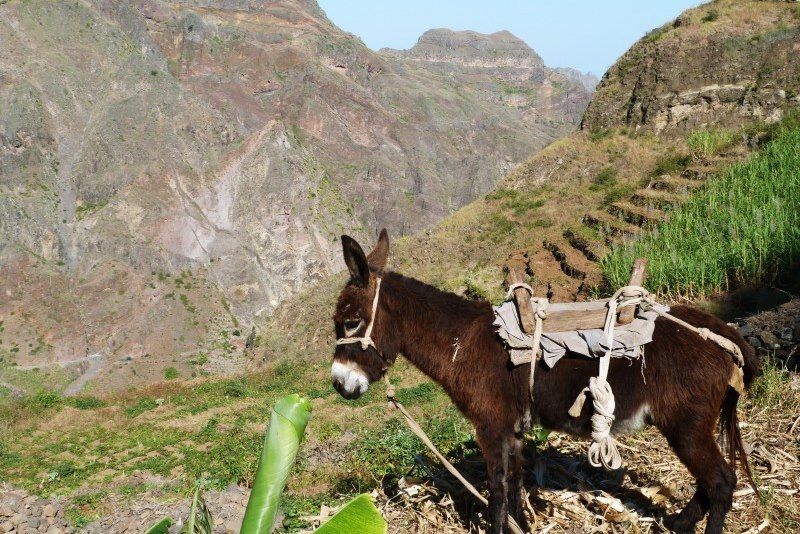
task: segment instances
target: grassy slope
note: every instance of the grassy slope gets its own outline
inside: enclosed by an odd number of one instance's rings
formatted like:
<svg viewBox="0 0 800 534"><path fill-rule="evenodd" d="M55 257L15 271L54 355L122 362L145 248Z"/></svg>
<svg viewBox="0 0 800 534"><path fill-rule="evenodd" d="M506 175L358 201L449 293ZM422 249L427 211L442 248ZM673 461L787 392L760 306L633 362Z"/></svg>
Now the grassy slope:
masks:
<svg viewBox="0 0 800 534"><path fill-rule="evenodd" d="M612 286L623 285L627 280L634 257L648 257L648 286L657 292L693 297L728 290L737 286L769 282L798 269L800 262L800 128L791 119L764 152L743 163L732 166L722 178L710 182L704 191L697 195L671 215L670 219L641 239L603 258L604 271Z"/></svg>
<svg viewBox="0 0 800 534"><path fill-rule="evenodd" d="M334 505L358 493L382 486L390 494L398 480L414 466L414 456L425 449L398 418L385 410L384 385L378 382L366 396L355 402L344 401L329 387L328 364L302 367L285 362L246 377L221 380L169 381L120 397L102 400L90 397L65 400L44 390L24 401L0 398L0 479L43 495L65 495L71 503L68 518L77 527L135 500L163 500L190 494L196 479L210 480L212 487L223 488L231 483L251 484L270 410L276 399L289 392L300 392L312 398L313 414L285 496L286 530L293 531L306 524L300 517L316 514L321 504ZM443 392L402 361L391 372L401 400L412 411L444 453L459 462L478 453L468 423L456 412ZM748 442L761 443L765 438L757 421L769 421L771 425L800 410L800 392L791 389L787 373L768 367L764 376L758 380L741 413ZM789 532L800 523L800 511L790 501L771 495L763 510L770 515L776 532ZM666 451L666 444L652 429L643 435L622 439L623 450L649 443ZM636 464L641 460L632 454L625 457L638 474L640 485L664 475ZM585 444L551 435L551 446L568 447L581 458ZM781 445L791 454L800 454L800 440ZM675 466L682 485L690 484L684 470ZM756 470L757 475L770 472L769 462ZM769 447L774 447L774 427L768 435ZM741 506L732 513L743 521ZM759 467L764 460L753 459ZM680 504L673 498L670 507ZM773 484L770 477L763 484Z"/></svg>
<svg viewBox="0 0 800 534"><path fill-rule="evenodd" d="M45 388L21 401L0 392L0 480L45 495L69 495L74 503L69 517L76 526L113 511L112 496L134 499L157 490L157 500L188 494L198 478L210 480L212 487L223 488L231 483L252 483L270 410L277 397L298 391L312 399L313 413L297 464L290 479L285 506L290 528L301 524L297 517L318 512L320 503L333 504L376 485L378 480L395 481L411 468L419 445L408 429L386 413L384 384L378 383L359 402L346 402L330 387L328 363L305 366L284 362L245 377L220 380L168 381L123 396L105 399L87 396L65 399ZM420 418L443 451L473 447L469 440L471 428L450 404L443 392L402 363L392 375L398 383L398 397Z"/></svg>

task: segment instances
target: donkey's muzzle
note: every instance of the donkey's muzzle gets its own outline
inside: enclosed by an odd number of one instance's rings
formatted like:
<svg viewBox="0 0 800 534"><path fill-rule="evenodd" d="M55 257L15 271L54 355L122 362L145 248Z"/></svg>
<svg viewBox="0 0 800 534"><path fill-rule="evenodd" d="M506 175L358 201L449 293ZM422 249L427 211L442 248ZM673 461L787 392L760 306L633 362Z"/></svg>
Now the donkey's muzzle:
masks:
<svg viewBox="0 0 800 534"><path fill-rule="evenodd" d="M353 400L358 399L361 395L360 390L348 391L340 381L334 379L332 382L334 389L344 398L348 400Z"/></svg>
<svg viewBox="0 0 800 534"><path fill-rule="evenodd" d="M367 376L359 366L353 362L344 362L334 361L331 369L333 386L340 395L346 399L351 400L358 398L369 389L369 380Z"/></svg>

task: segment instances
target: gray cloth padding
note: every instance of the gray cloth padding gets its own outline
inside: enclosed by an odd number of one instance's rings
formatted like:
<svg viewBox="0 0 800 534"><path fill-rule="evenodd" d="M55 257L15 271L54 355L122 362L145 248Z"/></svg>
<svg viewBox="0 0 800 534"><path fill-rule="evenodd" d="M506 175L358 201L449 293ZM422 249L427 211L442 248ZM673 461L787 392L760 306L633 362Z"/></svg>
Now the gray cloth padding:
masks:
<svg viewBox="0 0 800 534"><path fill-rule="evenodd" d="M541 342L542 357L548 366L552 367L569 351L588 357L595 358L604 355L608 350L603 329L584 330L542 333ZM533 334L527 334L522 331L516 305L512 300L494 308L495 318L493 325L498 327L498 334L505 342L510 354L512 362L516 365L531 362ZM626 325L614 326L614 347L611 357L619 357L636 358L640 355L642 346L652 341L655 320L659 315L652 310L644 311L640 305L633 321ZM595 301L576 303L549 303L547 312L570 309L577 310L606 309L606 301ZM669 307L663 306L658 309L665 312L669 311Z"/></svg>

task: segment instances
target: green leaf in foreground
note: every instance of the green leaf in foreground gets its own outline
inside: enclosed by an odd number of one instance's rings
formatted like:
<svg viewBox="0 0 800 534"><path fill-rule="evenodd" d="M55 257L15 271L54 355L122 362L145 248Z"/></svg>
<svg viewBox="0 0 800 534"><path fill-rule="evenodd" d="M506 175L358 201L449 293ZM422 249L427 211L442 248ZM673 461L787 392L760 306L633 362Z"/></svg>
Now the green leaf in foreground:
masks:
<svg viewBox="0 0 800 534"><path fill-rule="evenodd" d="M169 534L169 527L172 526L173 522L171 518L168 517L161 520L148 529L145 534Z"/></svg>
<svg viewBox="0 0 800 534"><path fill-rule="evenodd" d="M268 534L272 531L278 508L280 496L285 486L289 471L293 464L310 415L311 406L308 400L295 394L280 398L273 409L268 429L242 525L241 534Z"/></svg>
<svg viewBox="0 0 800 534"><path fill-rule="evenodd" d="M203 482L199 482L196 487L191 506L187 522L183 529L181 530L182 534L213 534L213 517L208 509L202 494Z"/></svg>
<svg viewBox="0 0 800 534"><path fill-rule="evenodd" d="M370 494L361 494L351 501L324 524L315 530L315 534L348 534L352 533L367 534L384 534L387 530L387 524L375 506Z"/></svg>

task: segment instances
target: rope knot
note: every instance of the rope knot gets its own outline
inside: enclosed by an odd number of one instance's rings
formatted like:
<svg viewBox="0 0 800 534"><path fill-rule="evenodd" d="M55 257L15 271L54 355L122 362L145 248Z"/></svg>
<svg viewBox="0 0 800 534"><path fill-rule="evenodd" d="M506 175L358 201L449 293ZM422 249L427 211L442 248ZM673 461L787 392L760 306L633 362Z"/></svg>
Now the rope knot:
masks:
<svg viewBox="0 0 800 534"><path fill-rule="evenodd" d="M591 418L593 443L589 446L588 457L590 465L597 467L601 466L614 470L621 467L622 460L613 437L609 434L614 420L615 400L610 384L603 378L591 377L589 383L588 391L592 394L594 413Z"/></svg>
<svg viewBox="0 0 800 534"><path fill-rule="evenodd" d="M547 318L547 309L550 301L546 298L540 297L531 297L531 302L534 313L538 319L543 320Z"/></svg>
<svg viewBox="0 0 800 534"><path fill-rule="evenodd" d="M512 300L514 291L519 288L525 289L533 298L534 292L531 286L523 282L517 282L510 284L505 298L506 301Z"/></svg>

